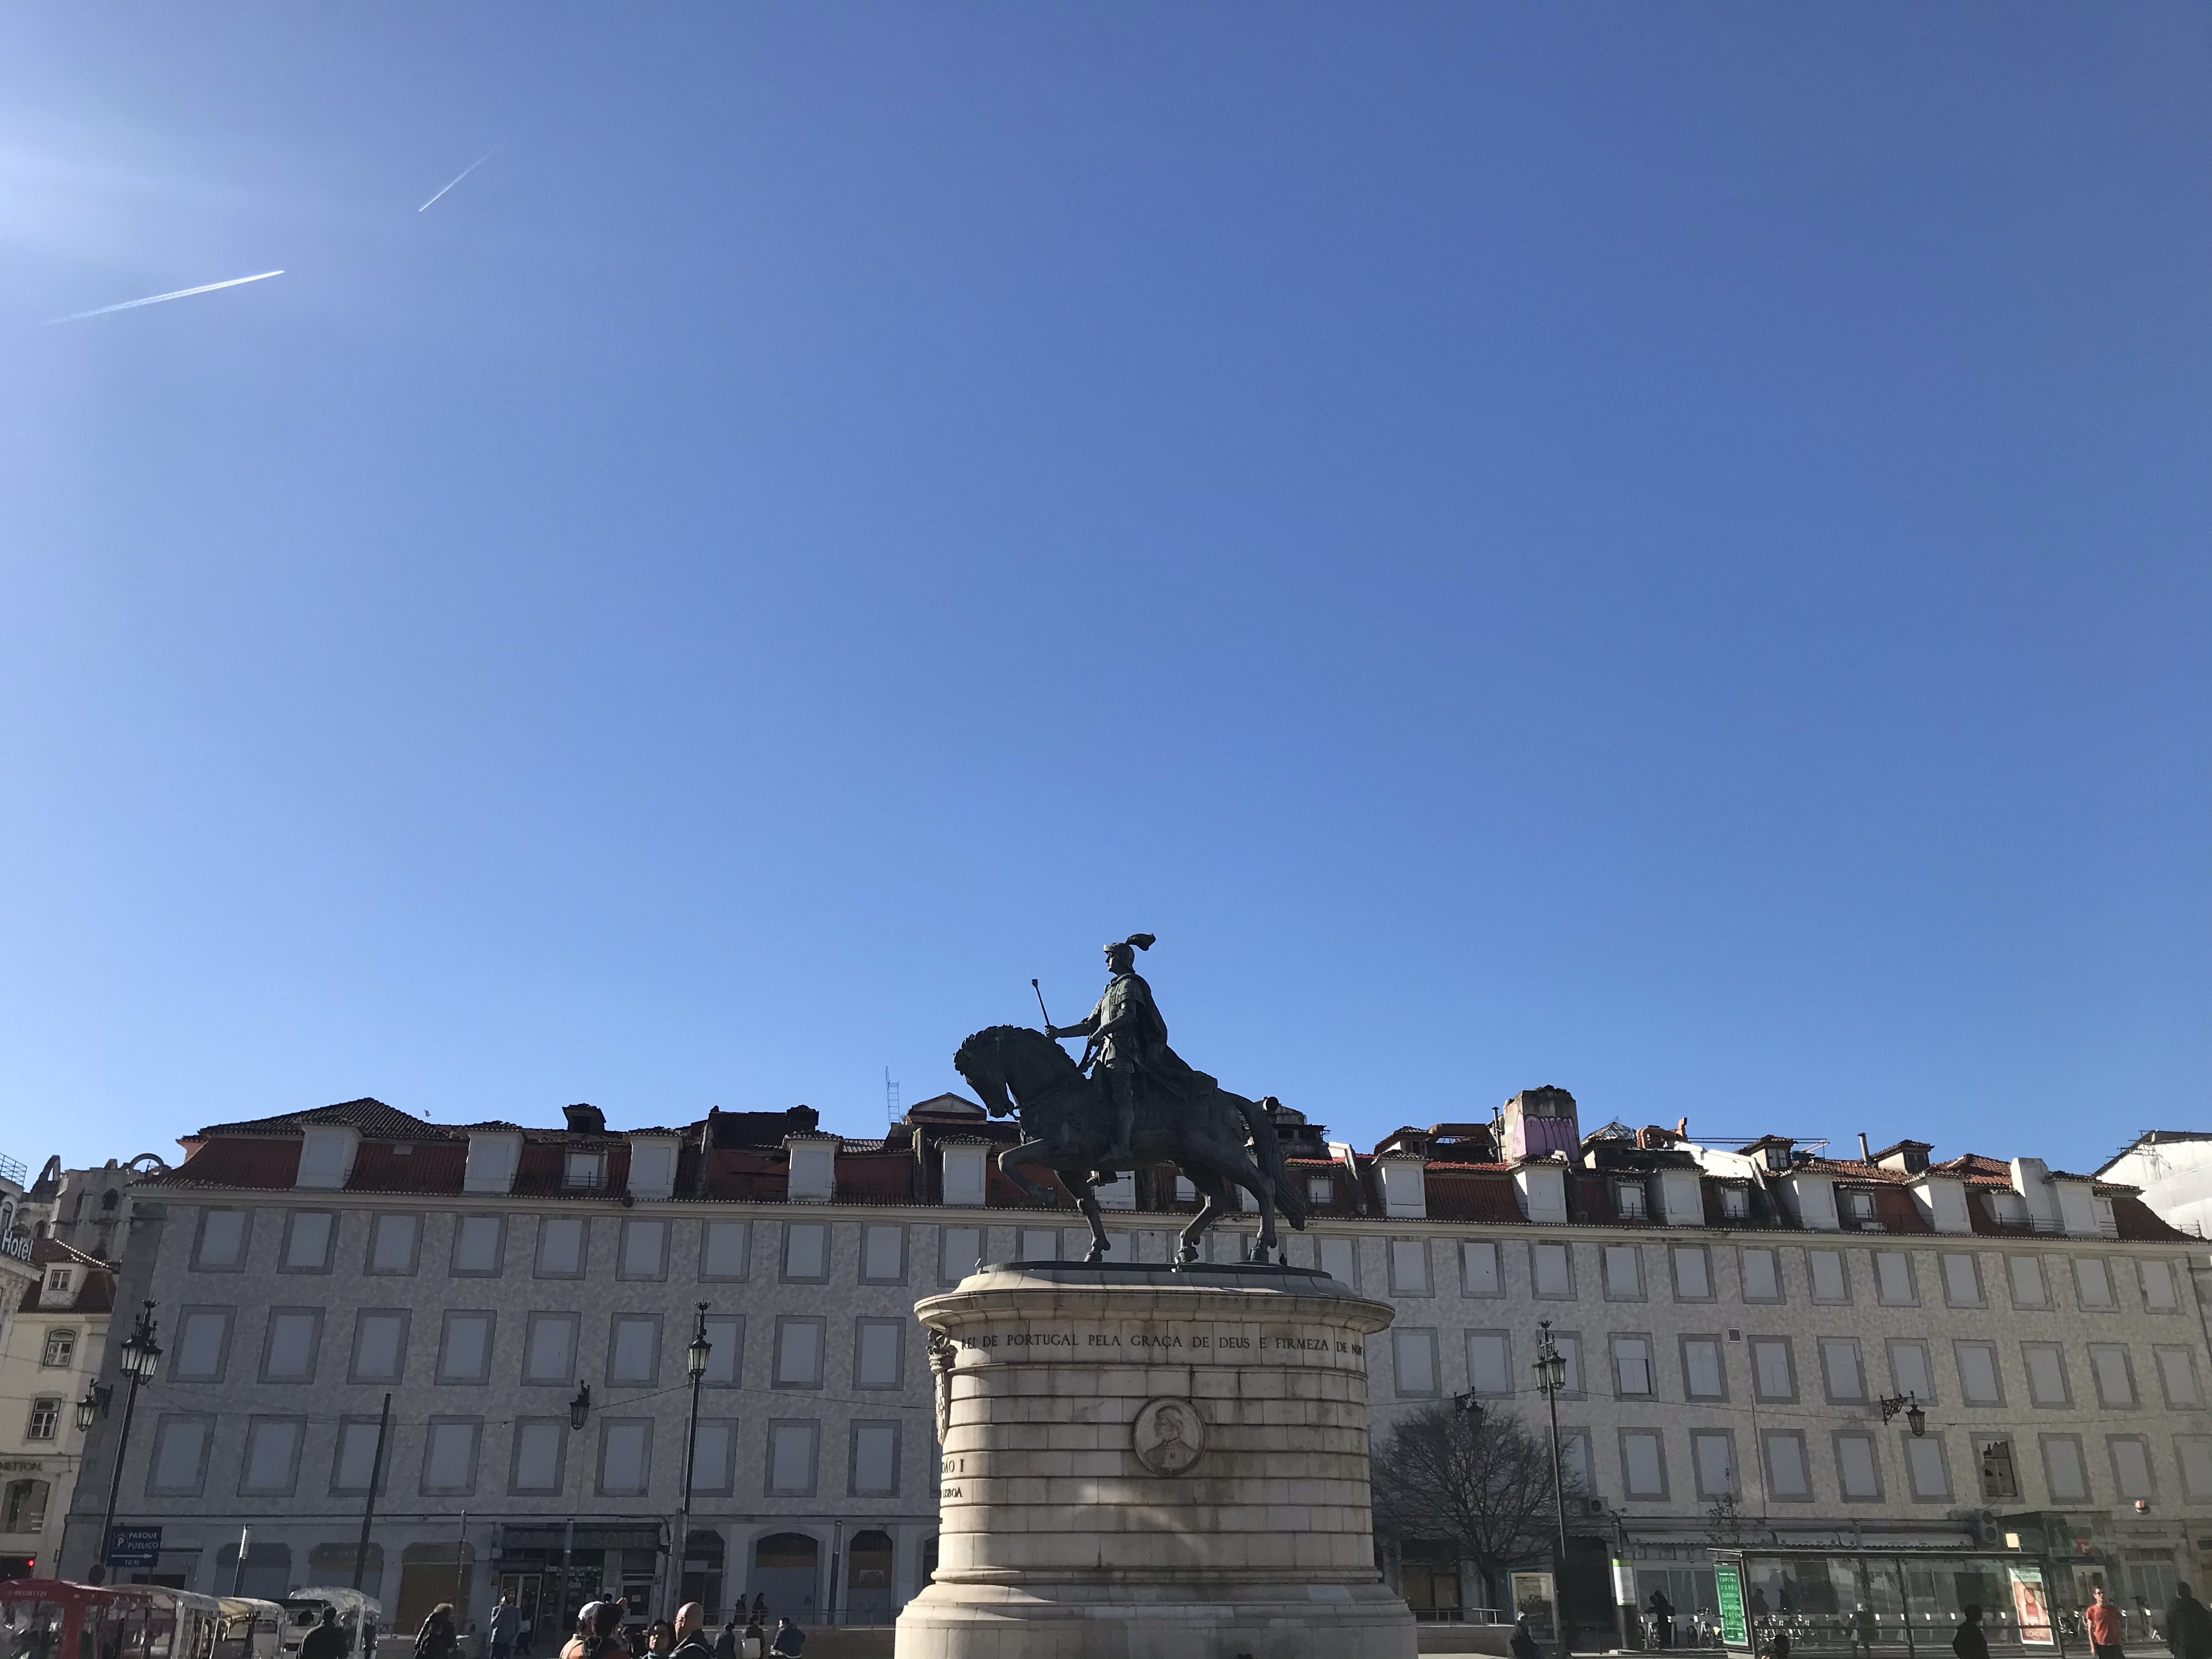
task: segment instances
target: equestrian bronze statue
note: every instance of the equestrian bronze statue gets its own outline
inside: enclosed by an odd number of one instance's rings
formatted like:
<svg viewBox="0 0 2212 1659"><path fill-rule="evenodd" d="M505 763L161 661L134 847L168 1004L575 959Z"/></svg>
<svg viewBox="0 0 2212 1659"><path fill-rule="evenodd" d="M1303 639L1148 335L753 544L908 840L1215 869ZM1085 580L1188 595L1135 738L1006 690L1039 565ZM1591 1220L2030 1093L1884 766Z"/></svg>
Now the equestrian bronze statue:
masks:
<svg viewBox="0 0 2212 1659"><path fill-rule="evenodd" d="M1088 1262L1103 1261L1111 1248L1094 1189L1123 1170L1173 1163L1202 1196L1202 1206L1182 1231L1177 1266L1198 1261L1200 1239L1228 1206L1232 1187L1253 1193L1261 1224L1252 1261L1280 1261L1277 1211L1302 1231L1307 1217L1304 1199L1290 1179L1271 1115L1279 1103L1271 1097L1255 1102L1223 1090L1213 1078L1190 1067L1168 1046L1165 1025L1146 981L1134 972L1134 951L1154 944L1152 935L1136 934L1105 947L1110 980L1090 1016L1076 1024L1039 1031L1012 1025L988 1028L965 1039L953 1064L994 1116L1017 1115L1024 1139L997 1157L1000 1170L1039 1202L1050 1202L1052 1194L1022 1171L1024 1165L1050 1169L1078 1202L1092 1231ZM1084 1061L1072 1060L1056 1039L1085 1037Z"/></svg>

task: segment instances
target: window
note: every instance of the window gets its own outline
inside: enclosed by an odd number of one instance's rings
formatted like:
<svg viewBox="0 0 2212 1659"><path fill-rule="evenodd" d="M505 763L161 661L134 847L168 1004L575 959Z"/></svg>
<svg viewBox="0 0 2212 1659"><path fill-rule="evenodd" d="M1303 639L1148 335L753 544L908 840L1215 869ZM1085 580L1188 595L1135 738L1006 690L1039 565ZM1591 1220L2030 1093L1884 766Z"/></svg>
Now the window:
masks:
<svg viewBox="0 0 2212 1659"><path fill-rule="evenodd" d="M1705 1301L1712 1299L1713 1294L1709 1256L1705 1246L1698 1245L1674 1245L1669 1251L1676 1300Z"/></svg>
<svg viewBox="0 0 2212 1659"><path fill-rule="evenodd" d="M261 1378L265 1382L310 1382L314 1379L322 1314L316 1310L273 1309L268 1316Z"/></svg>
<svg viewBox="0 0 2212 1659"><path fill-rule="evenodd" d="M1391 1287L1396 1294L1426 1296L1431 1293L1429 1255L1425 1241L1394 1239L1389 1244Z"/></svg>
<svg viewBox="0 0 2212 1659"><path fill-rule="evenodd" d="M1741 1221L1748 1219L1750 1215L1750 1195L1747 1184L1734 1182L1723 1182L1717 1187L1723 1218L1728 1221Z"/></svg>
<svg viewBox="0 0 2212 1659"><path fill-rule="evenodd" d="M1844 1193L1844 1219L1854 1228L1868 1229L1879 1227L1875 1197L1872 1192L1864 1190L1852 1190Z"/></svg>
<svg viewBox="0 0 2212 1659"><path fill-rule="evenodd" d="M502 1266L503 1245L502 1218L497 1216L462 1216L456 1219L451 1269L453 1276L492 1276L500 1273Z"/></svg>
<svg viewBox="0 0 2212 1659"><path fill-rule="evenodd" d="M1605 1293L1608 1299L1642 1299L1644 1294L1640 1249L1632 1245L1606 1246L1602 1252Z"/></svg>
<svg viewBox="0 0 2212 1659"><path fill-rule="evenodd" d="M2037 1343L2022 1345L2022 1355L2027 1376L2030 1401L2036 1406L2064 1407L2070 1403L2070 1393L2068 1383L2063 1348L2057 1344Z"/></svg>
<svg viewBox="0 0 2212 1659"><path fill-rule="evenodd" d="M1498 1246L1493 1241L1462 1241L1460 1248L1464 1294L1470 1297L1498 1297L1503 1293Z"/></svg>
<svg viewBox="0 0 2212 1659"><path fill-rule="evenodd" d="M586 1259L586 1219L581 1217L542 1218L538 1223L535 1274L541 1278L580 1278L584 1275Z"/></svg>
<svg viewBox="0 0 2212 1659"><path fill-rule="evenodd" d="M1565 1374L1562 1392L1566 1395L1578 1396L1584 1392L1580 1364L1579 1337L1573 1335L1553 1333L1553 1343L1565 1364Z"/></svg>
<svg viewBox="0 0 2212 1659"><path fill-rule="evenodd" d="M710 1346L707 1369L702 1375L702 1382L708 1387L737 1387L741 1385L744 1322L742 1316L709 1316L705 1321L706 1334Z"/></svg>
<svg viewBox="0 0 2212 1659"><path fill-rule="evenodd" d="M249 1423L239 1491L245 1494L289 1494L296 1480L296 1461L301 1438L301 1419L257 1418Z"/></svg>
<svg viewBox="0 0 2212 1659"><path fill-rule="evenodd" d="M1497 1330L1478 1330L1467 1333L1468 1367L1470 1389L1479 1395L1507 1395L1514 1392L1515 1381L1509 1333Z"/></svg>
<svg viewBox="0 0 2212 1659"><path fill-rule="evenodd" d="M1770 1431L1763 1436L1769 1494L1778 1500L1806 1501L1811 1497L1808 1468L1802 1433L1792 1431Z"/></svg>
<svg viewBox="0 0 2212 1659"><path fill-rule="evenodd" d="M2124 1502L2156 1497L2147 1441L2137 1436L2112 1436L2107 1442L2117 1490Z"/></svg>
<svg viewBox="0 0 2212 1659"><path fill-rule="evenodd" d="M2021 1495L2011 1439L2002 1436L1975 1436L1972 1441L1980 1492L1984 1500L2016 1500Z"/></svg>
<svg viewBox="0 0 2212 1659"><path fill-rule="evenodd" d="M640 1495L648 1490L652 1425L647 1419L609 1420L602 1425L598 1489L605 1495Z"/></svg>
<svg viewBox="0 0 2212 1659"><path fill-rule="evenodd" d="M570 1151L564 1154L562 1187L571 1190L592 1190L605 1186L605 1158L603 1153L592 1151Z"/></svg>
<svg viewBox="0 0 2212 1659"><path fill-rule="evenodd" d="M1613 1196L1617 1217L1625 1220L1644 1220L1648 1218L1648 1189L1642 1181L1618 1181L1613 1183Z"/></svg>
<svg viewBox="0 0 2212 1659"><path fill-rule="evenodd" d="M1860 1403L1866 1400L1860 1347L1857 1339L1822 1339L1819 1344L1827 1399L1832 1403Z"/></svg>
<svg viewBox="0 0 2212 1659"><path fill-rule="evenodd" d="M2198 1407L2202 1401L2192 1353L2188 1349L2162 1346L2154 1352L2166 1406L2176 1409Z"/></svg>
<svg viewBox="0 0 2212 1659"><path fill-rule="evenodd" d="M489 1311L449 1310L443 1316L436 1379L441 1384L477 1383L488 1381L495 1316Z"/></svg>
<svg viewBox="0 0 2212 1659"><path fill-rule="evenodd" d="M1061 1258L1060 1231L1054 1229L1022 1229L1019 1232L1018 1260L1032 1261L1054 1261ZM1218 1230L1210 1235L1209 1243L1218 1249L1227 1235ZM1236 1260L1241 1258L1233 1255L1216 1255L1215 1260Z"/></svg>
<svg viewBox="0 0 2212 1659"><path fill-rule="evenodd" d="M1871 1434L1852 1431L1835 1433L1833 1440L1840 1493L1845 1499L1856 1501L1879 1501L1882 1496L1875 1440Z"/></svg>
<svg viewBox="0 0 2212 1659"><path fill-rule="evenodd" d="M515 1425L509 1490L517 1494L558 1492L562 1487L566 1425L557 1419L524 1419Z"/></svg>
<svg viewBox="0 0 2212 1659"><path fill-rule="evenodd" d="M2175 1440L2176 1453L2185 1494L2192 1500L2212 1498L2212 1439L2198 1437L2185 1437Z"/></svg>
<svg viewBox="0 0 2212 1659"><path fill-rule="evenodd" d="M1916 1305L1917 1299L1910 1259L1904 1252L1878 1251L1874 1254L1878 1299L1883 1305Z"/></svg>
<svg viewBox="0 0 2212 1659"><path fill-rule="evenodd" d="M2136 1405L2136 1394L2127 1349L2120 1345L2094 1345L2089 1346L2088 1353L2100 1403L2108 1407L2128 1407Z"/></svg>
<svg viewBox="0 0 2212 1659"><path fill-rule="evenodd" d="M2069 1435L2049 1435L2043 1437L2042 1449L2050 1498L2055 1502L2087 1502L2090 1497L2086 1472L2086 1462L2079 1437Z"/></svg>
<svg viewBox="0 0 2212 1659"><path fill-rule="evenodd" d="M1967 1405L1996 1405L2003 1403L1995 1344L1978 1341L1955 1341L1954 1352L1961 1385L1961 1400Z"/></svg>
<svg viewBox="0 0 2212 1659"><path fill-rule="evenodd" d="M47 1332L41 1351L40 1365L49 1368L66 1368L73 1364L77 1344L77 1334L73 1328L56 1328Z"/></svg>
<svg viewBox="0 0 2212 1659"><path fill-rule="evenodd" d="M1649 1397L1654 1393L1651 1344L1649 1338L1639 1336L1614 1336L1611 1341L1617 1395L1625 1397Z"/></svg>
<svg viewBox="0 0 2212 1659"><path fill-rule="evenodd" d="M402 1381L410 1317L408 1311L398 1310L364 1310L356 1314L350 1380L360 1383Z"/></svg>
<svg viewBox="0 0 2212 1659"><path fill-rule="evenodd" d="M172 1377L179 1381L219 1382L225 1371L232 1312L226 1309L192 1309L185 1310L179 1319L172 1361Z"/></svg>
<svg viewBox="0 0 2212 1659"><path fill-rule="evenodd" d="M235 1271L244 1267L248 1230L248 1214L244 1211L210 1209L203 1212L193 1267L201 1271Z"/></svg>
<svg viewBox="0 0 2212 1659"><path fill-rule="evenodd" d="M24 1435L27 1441L43 1442L57 1439L62 1401L57 1396L40 1396L33 1400Z"/></svg>
<svg viewBox="0 0 2212 1659"><path fill-rule="evenodd" d="M426 1494L440 1492L460 1493L473 1489L480 1425L475 1419L433 1417L427 1425L421 1490Z"/></svg>
<svg viewBox="0 0 2212 1659"><path fill-rule="evenodd" d="M854 1496L894 1496L897 1491L898 1431L895 1422L859 1422L852 1424L850 1490Z"/></svg>
<svg viewBox="0 0 2212 1659"><path fill-rule="evenodd" d="M1726 1382L1722 1346L1719 1338L1710 1336L1685 1336L1681 1341L1686 1397L1691 1400L1725 1400Z"/></svg>
<svg viewBox="0 0 2212 1659"><path fill-rule="evenodd" d="M2012 1300L2016 1310L2045 1309L2050 1306L2049 1291L2042 1261L2039 1257L2016 1255L2007 1257L2007 1270Z"/></svg>
<svg viewBox="0 0 2212 1659"><path fill-rule="evenodd" d="M783 1277L786 1280L811 1281L826 1280L828 1274L829 1244L827 1224L817 1223L789 1223L785 1225Z"/></svg>
<svg viewBox="0 0 2212 1659"><path fill-rule="evenodd" d="M366 1271L373 1274L411 1275L416 1270L419 1218L412 1214L387 1213L375 1217L372 1224L370 1251Z"/></svg>
<svg viewBox="0 0 2212 1659"><path fill-rule="evenodd" d="M289 1272L325 1272L330 1266L336 1218L331 1212L296 1211L290 1213L281 1269Z"/></svg>
<svg viewBox="0 0 2212 1659"><path fill-rule="evenodd" d="M1328 1177L1309 1177L1306 1183L1307 1200L1310 1206L1327 1205L1334 1201L1334 1191L1333 1180Z"/></svg>
<svg viewBox="0 0 2212 1659"><path fill-rule="evenodd" d="M613 1318L609 1350L608 1382L633 1386L651 1386L657 1382L661 1319L654 1315L618 1315Z"/></svg>
<svg viewBox="0 0 2212 1659"><path fill-rule="evenodd" d="M896 1224L870 1224L863 1230L861 1277L866 1282L890 1284L903 1283L905 1271L904 1257L905 1228Z"/></svg>
<svg viewBox="0 0 2212 1659"><path fill-rule="evenodd" d="M1532 1247L1534 1290L1536 1297L1550 1298L1571 1298L1574 1294L1569 1248L1565 1243L1538 1243Z"/></svg>
<svg viewBox="0 0 2212 1659"><path fill-rule="evenodd" d="M528 1317L526 1336L523 1382L529 1384L567 1385L574 1380L580 1316L572 1313L532 1313Z"/></svg>
<svg viewBox="0 0 2212 1659"><path fill-rule="evenodd" d="M198 1493L203 1481L211 1423L204 1418L165 1417L157 1430L147 1487L149 1492L190 1495Z"/></svg>
<svg viewBox="0 0 2212 1659"><path fill-rule="evenodd" d="M1323 1237L1317 1241L1318 1262L1322 1271L1347 1288L1356 1289L1358 1285L1355 1242L1350 1238Z"/></svg>
<svg viewBox="0 0 2212 1659"><path fill-rule="evenodd" d="M1737 1487L1732 1436L1724 1431L1700 1431L1692 1434L1692 1461L1699 1496L1714 1498L1735 1495Z"/></svg>
<svg viewBox="0 0 2212 1659"><path fill-rule="evenodd" d="M74 1269L67 1265L49 1267L45 1284L45 1291L65 1294L72 1289Z"/></svg>
<svg viewBox="0 0 2212 1659"><path fill-rule="evenodd" d="M1625 1492L1631 1498L1665 1498L1668 1494L1662 1437L1657 1431L1623 1430L1620 1437Z"/></svg>
<svg viewBox="0 0 2212 1659"><path fill-rule="evenodd" d="M811 1421L777 1422L769 1426L767 1471L769 1492L773 1495L811 1496L815 1486L819 1424Z"/></svg>
<svg viewBox="0 0 2212 1659"><path fill-rule="evenodd" d="M1942 1437L1932 1432L1924 1437L1906 1437L1900 1442L1905 1449L1911 1491L1915 1498L1925 1501L1948 1500L1951 1492Z"/></svg>
<svg viewBox="0 0 2212 1659"><path fill-rule="evenodd" d="M1932 1381L1932 1364L1927 1344L1918 1340L1893 1340L1887 1345L1893 1394L1912 1396L1924 1405L1935 1402L1936 1397Z"/></svg>
<svg viewBox="0 0 2212 1659"><path fill-rule="evenodd" d="M1589 1493L1595 1489L1594 1467L1589 1433L1584 1429L1561 1430L1559 1437L1562 1470L1569 1490Z"/></svg>
<svg viewBox="0 0 2212 1659"><path fill-rule="evenodd" d="M1971 1255L1958 1253L1945 1253L1941 1259L1947 1305L1956 1308L1978 1308L1984 1302L1977 1258Z"/></svg>
<svg viewBox="0 0 2212 1659"><path fill-rule="evenodd" d="M750 1262L750 1223L738 1221L709 1221L702 1225L700 1278L704 1281L735 1282L748 1277Z"/></svg>
<svg viewBox="0 0 2212 1659"><path fill-rule="evenodd" d="M1176 1203L1194 1204L1198 1201L1197 1190L1194 1182L1186 1176L1178 1175L1175 1177L1174 1195Z"/></svg>
<svg viewBox="0 0 2212 1659"><path fill-rule="evenodd" d="M663 1220L632 1217L623 1222L617 1276L626 1280L659 1280L665 1278L668 1231L668 1224Z"/></svg>
<svg viewBox="0 0 2212 1659"><path fill-rule="evenodd" d="M1433 1330L1395 1328L1392 1331L1395 1390L1399 1398L1433 1396L1437 1393L1435 1336Z"/></svg>
<svg viewBox="0 0 2212 1659"><path fill-rule="evenodd" d="M855 1385L861 1388L896 1388L901 1385L905 1322L896 1319L863 1318L856 1321L854 1370Z"/></svg>
<svg viewBox="0 0 2212 1659"><path fill-rule="evenodd" d="M33 1479L21 1479L7 1483L3 1498L0 1498L0 1533L38 1533L44 1528L52 1486L47 1481Z"/></svg>
<svg viewBox="0 0 2212 1659"><path fill-rule="evenodd" d="M1843 1252L1832 1249L1808 1249L1807 1254L1812 1298L1816 1304L1846 1304L1850 1300Z"/></svg>
<svg viewBox="0 0 2212 1659"><path fill-rule="evenodd" d="M1772 1249L1759 1247L1744 1247L1741 1251L1741 1277L1743 1298L1747 1302L1774 1303L1783 1300L1777 1252Z"/></svg>
<svg viewBox="0 0 2212 1659"><path fill-rule="evenodd" d="M2171 1263L2164 1259L2142 1260L2138 1265L2142 1300L2147 1310L2158 1312L2177 1311L2179 1304L2175 1279Z"/></svg>
<svg viewBox="0 0 2212 1659"><path fill-rule="evenodd" d="M732 1420L700 1420L693 1443L692 1483L695 1492L728 1493L733 1490L737 1425Z"/></svg>
<svg viewBox="0 0 2212 1659"><path fill-rule="evenodd" d="M1794 1371L1789 1339L1778 1337L1756 1337L1750 1340L1755 1395L1761 1401L1794 1401L1796 1396Z"/></svg>
<svg viewBox="0 0 2212 1659"><path fill-rule="evenodd" d="M2108 1262L2101 1257L2077 1258L2073 1264L2077 1300L2080 1306L2086 1310L2111 1310L2117 1305Z"/></svg>
<svg viewBox="0 0 2212 1659"><path fill-rule="evenodd" d="M374 1419L346 1419L339 1425L333 1462L331 1486L333 1493L368 1492L375 1472L379 1423Z"/></svg>
<svg viewBox="0 0 2212 1659"><path fill-rule="evenodd" d="M777 1320L774 1386L780 1388L818 1388L822 1383L823 1319L814 1316L785 1316Z"/></svg>

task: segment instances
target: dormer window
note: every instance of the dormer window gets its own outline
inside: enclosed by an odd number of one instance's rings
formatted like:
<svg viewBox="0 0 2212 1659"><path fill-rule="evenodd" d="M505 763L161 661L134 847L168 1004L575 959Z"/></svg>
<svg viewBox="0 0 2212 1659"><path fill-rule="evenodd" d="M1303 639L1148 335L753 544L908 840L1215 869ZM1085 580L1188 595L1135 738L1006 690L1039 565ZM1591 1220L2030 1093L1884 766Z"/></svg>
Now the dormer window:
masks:
<svg viewBox="0 0 2212 1659"><path fill-rule="evenodd" d="M1718 1188L1722 1213L1724 1218L1729 1220L1743 1220L1749 1218L1751 1208L1748 1186L1740 1182L1723 1182Z"/></svg>
<svg viewBox="0 0 2212 1659"><path fill-rule="evenodd" d="M74 1269L67 1266L57 1266L49 1268L45 1287L47 1291L60 1294L67 1294L73 1287Z"/></svg>
<svg viewBox="0 0 2212 1659"><path fill-rule="evenodd" d="M2016 1192L1999 1191L1988 1194L1988 1200L1992 1218L1996 1224L2018 1226L2026 1224L2028 1219L2024 1196Z"/></svg>
<svg viewBox="0 0 2212 1659"><path fill-rule="evenodd" d="M563 1185L566 1188L585 1190L599 1188L605 1185L605 1155L598 1152L572 1152L566 1153L564 1160Z"/></svg>
<svg viewBox="0 0 2212 1659"><path fill-rule="evenodd" d="M1643 1220L1648 1218L1648 1194L1644 1183L1636 1181L1615 1182L1613 1194L1616 1213L1622 1220Z"/></svg>
<svg viewBox="0 0 2212 1659"><path fill-rule="evenodd" d="M1862 1190L1844 1194L1846 1217L1855 1226L1863 1229L1878 1228L1875 1194Z"/></svg>

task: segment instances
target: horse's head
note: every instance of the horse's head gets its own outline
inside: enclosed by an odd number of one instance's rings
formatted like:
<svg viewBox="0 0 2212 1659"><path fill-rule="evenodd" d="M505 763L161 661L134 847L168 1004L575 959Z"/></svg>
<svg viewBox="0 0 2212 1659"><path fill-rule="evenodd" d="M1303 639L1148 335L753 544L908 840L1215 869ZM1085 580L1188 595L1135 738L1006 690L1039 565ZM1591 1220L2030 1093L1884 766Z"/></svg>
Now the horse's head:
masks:
<svg viewBox="0 0 2212 1659"><path fill-rule="evenodd" d="M966 1038L954 1054L954 1067L975 1091L994 1117L1017 1113L1024 1094L1033 1096L1047 1083L1077 1068L1063 1049L1039 1030L1005 1024L980 1030Z"/></svg>

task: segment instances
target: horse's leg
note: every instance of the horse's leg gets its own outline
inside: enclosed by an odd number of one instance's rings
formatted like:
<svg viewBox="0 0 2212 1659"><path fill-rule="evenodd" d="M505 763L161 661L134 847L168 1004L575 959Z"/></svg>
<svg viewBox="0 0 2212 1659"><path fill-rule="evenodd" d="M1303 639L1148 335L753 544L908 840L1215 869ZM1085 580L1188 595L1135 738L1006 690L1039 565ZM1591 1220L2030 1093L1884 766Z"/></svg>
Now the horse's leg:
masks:
<svg viewBox="0 0 2212 1659"><path fill-rule="evenodd" d="M1042 1203L1051 1203L1053 1196L1049 1189L1032 1181L1020 1170L1019 1165L1026 1159L1037 1158L1049 1150L1048 1143L1042 1140L1029 1140L1003 1150L995 1159L1001 1171L1033 1198Z"/></svg>
<svg viewBox="0 0 2212 1659"><path fill-rule="evenodd" d="M1199 1241L1218 1217L1226 1193L1217 1174L1212 1168L1201 1165L1189 1170L1190 1177L1204 1198L1199 1211L1182 1231L1177 1260L1178 1266L1196 1262L1200 1255Z"/></svg>
<svg viewBox="0 0 2212 1659"><path fill-rule="evenodd" d="M1098 1171L1086 1171L1079 1176L1064 1170L1056 1172L1061 1183L1076 1200L1091 1229L1092 1246L1084 1260L1087 1265L1102 1261L1110 1248L1103 1224L1103 1214L1096 1199L1095 1191Z"/></svg>

